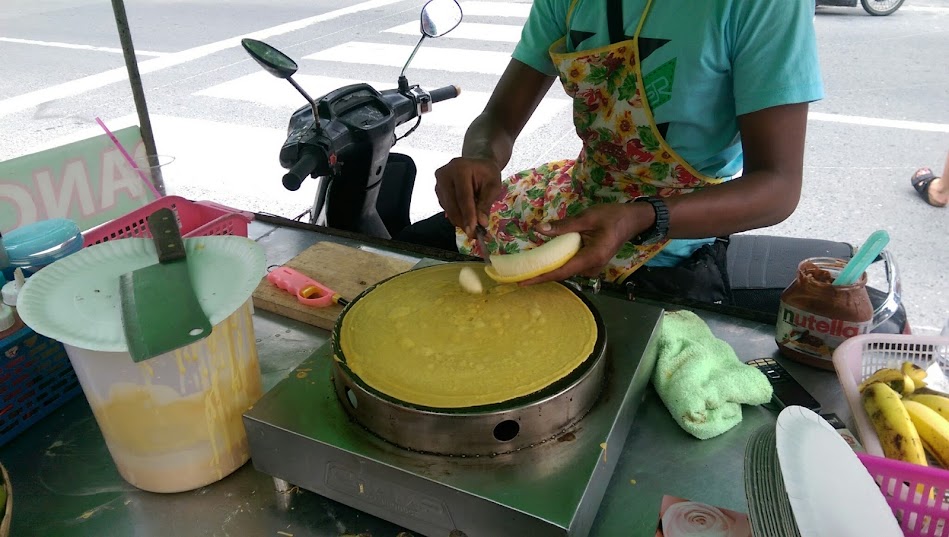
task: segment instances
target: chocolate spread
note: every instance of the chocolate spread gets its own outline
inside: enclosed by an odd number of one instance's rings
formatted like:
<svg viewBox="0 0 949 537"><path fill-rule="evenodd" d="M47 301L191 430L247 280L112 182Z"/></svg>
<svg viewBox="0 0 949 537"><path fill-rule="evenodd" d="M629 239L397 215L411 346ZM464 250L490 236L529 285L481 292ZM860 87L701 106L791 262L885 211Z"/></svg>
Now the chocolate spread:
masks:
<svg viewBox="0 0 949 537"><path fill-rule="evenodd" d="M823 258L811 258L800 263L796 278L782 294L776 329L776 341L782 354L790 359L817 367L833 370L832 353L845 339L868 332L873 318L873 308L866 289L867 274L862 275L857 283L846 286L835 286L831 283L845 264L842 260Z"/></svg>

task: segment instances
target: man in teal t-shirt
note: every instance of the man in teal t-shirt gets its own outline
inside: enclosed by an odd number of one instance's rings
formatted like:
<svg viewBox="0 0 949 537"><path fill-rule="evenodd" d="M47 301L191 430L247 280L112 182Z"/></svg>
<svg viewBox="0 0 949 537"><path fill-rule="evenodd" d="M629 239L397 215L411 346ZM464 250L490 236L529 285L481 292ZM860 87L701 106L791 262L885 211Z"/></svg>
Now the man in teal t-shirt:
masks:
<svg viewBox="0 0 949 537"><path fill-rule="evenodd" d="M807 104L823 97L813 21L813 0L653 0L638 36L638 61L641 74L641 97L647 102L659 135L677 155L701 175L728 181L664 200L665 210L642 203L606 203L537 228L544 235L557 235L567 231L580 231L585 246L564 266L528 283L561 278L576 274L595 275L629 238L659 233L669 244L647 263L654 268L680 265L710 238L780 223L795 210L800 193ZM550 54L551 46L563 37L565 53L607 50L634 37L648 0L535 0L510 64L485 109L468 130L461 156L438 170L436 190L448 220L473 239L475 224L487 225L490 205L516 182L517 178L500 183L500 170L508 163L517 135L560 72Z"/></svg>
<svg viewBox="0 0 949 537"><path fill-rule="evenodd" d="M813 3L794 0L664 0L654 2L640 36L640 55L647 97L663 135L673 148L701 172L718 177L732 177L742 169L742 155L736 116L774 106L819 100L823 95L813 23ZM606 12L603 0L576 0L568 31L566 23L571 0L537 0L534 5L512 57L545 74L557 76L548 51L552 44L565 35L568 50L587 50L609 44ZM675 239L648 264L652 266L675 266L710 239ZM632 36L647 0L625 0L624 4L625 30Z"/></svg>

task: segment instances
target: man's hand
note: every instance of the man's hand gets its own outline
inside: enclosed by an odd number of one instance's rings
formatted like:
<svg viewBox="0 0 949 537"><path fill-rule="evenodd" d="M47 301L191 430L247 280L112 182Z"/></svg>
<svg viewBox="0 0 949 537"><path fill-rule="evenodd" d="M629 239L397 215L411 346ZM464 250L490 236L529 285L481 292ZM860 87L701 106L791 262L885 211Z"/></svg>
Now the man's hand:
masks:
<svg viewBox="0 0 949 537"><path fill-rule="evenodd" d="M466 132L461 157L455 159L436 171L436 192L438 199L450 222L465 231L469 238L474 238L476 225L488 226L487 216L491 206L502 194L501 171L510 160L515 140L557 77L545 74L512 58L501 77L484 110L472 123Z"/></svg>
<svg viewBox="0 0 949 537"><path fill-rule="evenodd" d="M579 232L582 239L582 246L575 256L560 268L540 276L521 282L521 286L551 281L559 281L578 274L590 277L598 277L604 268L625 243L653 224L656 215L650 204L643 203L613 204L595 205L577 216L538 226L536 231L549 236L556 236L571 232Z"/></svg>
<svg viewBox="0 0 949 537"><path fill-rule="evenodd" d="M501 172L496 162L490 159L460 157L455 158L435 172L436 182L435 191L440 204L444 210L449 221L456 226L462 228L470 238L474 238L476 225L488 226L487 215L491 206L501 196Z"/></svg>

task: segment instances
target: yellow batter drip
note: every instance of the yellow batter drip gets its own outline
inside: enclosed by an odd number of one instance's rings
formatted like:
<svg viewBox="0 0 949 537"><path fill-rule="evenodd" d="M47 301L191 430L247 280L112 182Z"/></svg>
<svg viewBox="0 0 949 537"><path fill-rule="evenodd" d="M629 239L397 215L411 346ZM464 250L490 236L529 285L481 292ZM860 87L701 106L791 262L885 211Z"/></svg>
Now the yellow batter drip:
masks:
<svg viewBox="0 0 949 537"><path fill-rule="evenodd" d="M352 371L370 386L396 399L419 405L441 408L461 408L502 402L533 393L566 376L591 355L597 336L595 320L587 306L571 291L559 284L550 283L519 288L514 285L496 286L481 295L466 293L458 283L459 270L467 264L453 263L408 272L381 285L353 304L342 322L339 339L343 359Z"/></svg>
<svg viewBox="0 0 949 537"><path fill-rule="evenodd" d="M152 383L160 377L149 362L138 363L142 376L142 383L120 382L110 385L106 399L91 399L93 411L121 474L133 485L155 492L175 492L191 489L220 479L244 463L249 455L241 414L260 398L262 391L257 352L253 340L251 308L247 303L215 327L208 338L175 351L162 367L166 373L177 373L178 390L172 385ZM191 394L185 390L185 380L191 378ZM173 382L173 375L163 381Z"/></svg>

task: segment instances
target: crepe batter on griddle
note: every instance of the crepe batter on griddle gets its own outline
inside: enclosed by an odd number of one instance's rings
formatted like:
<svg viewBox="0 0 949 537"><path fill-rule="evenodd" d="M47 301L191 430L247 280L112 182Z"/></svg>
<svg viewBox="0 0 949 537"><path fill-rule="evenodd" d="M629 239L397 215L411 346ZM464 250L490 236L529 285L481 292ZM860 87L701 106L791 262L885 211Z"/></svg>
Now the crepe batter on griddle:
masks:
<svg viewBox="0 0 949 537"><path fill-rule="evenodd" d="M597 335L596 323L589 309L573 292L559 284L552 283L523 287L508 285L493 287L481 295L466 293L458 284L458 274L465 264L453 263L408 272L382 284L355 302L345 314L338 336L343 359L352 371L371 387L396 399L417 405L440 408L462 408L503 402L533 393L566 376L591 355Z"/></svg>

